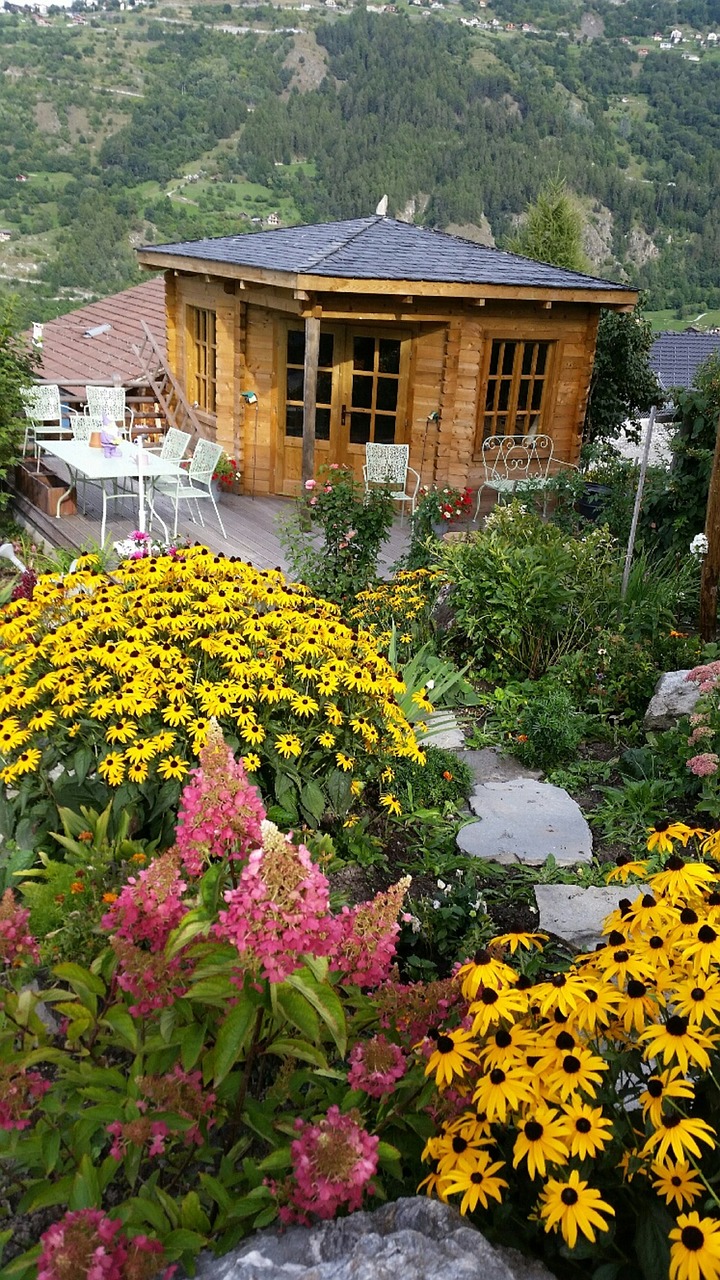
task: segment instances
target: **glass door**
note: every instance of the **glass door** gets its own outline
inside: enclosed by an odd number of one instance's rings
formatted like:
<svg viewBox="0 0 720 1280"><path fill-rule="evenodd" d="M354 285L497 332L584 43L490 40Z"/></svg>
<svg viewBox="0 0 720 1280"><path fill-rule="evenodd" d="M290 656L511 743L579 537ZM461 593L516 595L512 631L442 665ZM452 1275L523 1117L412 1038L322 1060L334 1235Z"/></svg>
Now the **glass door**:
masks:
<svg viewBox="0 0 720 1280"><path fill-rule="evenodd" d="M369 442L388 444L404 443L406 438L407 365L409 353L409 341L406 335L394 331L390 333L348 330L346 338L346 356L342 404L340 417L339 460L353 467L360 479L365 458L365 445Z"/></svg>
<svg viewBox="0 0 720 1280"><path fill-rule="evenodd" d="M302 476L302 446L304 407L304 380L305 334L303 327L289 327L280 351L281 365L279 372L283 394L279 405L280 469L275 491L292 496L299 492ZM337 381L337 368L338 334L335 330L322 328L320 336L316 400L316 434L315 467L333 460L331 445L331 423L334 405L333 399Z"/></svg>

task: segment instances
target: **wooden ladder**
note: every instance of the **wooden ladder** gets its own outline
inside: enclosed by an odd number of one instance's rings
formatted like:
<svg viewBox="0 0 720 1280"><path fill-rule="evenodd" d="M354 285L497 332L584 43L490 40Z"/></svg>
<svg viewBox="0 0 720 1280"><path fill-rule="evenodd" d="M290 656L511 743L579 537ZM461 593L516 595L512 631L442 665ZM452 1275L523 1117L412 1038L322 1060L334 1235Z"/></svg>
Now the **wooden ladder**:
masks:
<svg viewBox="0 0 720 1280"><path fill-rule="evenodd" d="M138 382L145 384L150 388L168 427L174 427L190 433L194 444L199 438L206 438L207 433L188 400L178 380L167 365L161 349L145 321L140 320L145 335L142 346L133 346L143 365L144 372Z"/></svg>

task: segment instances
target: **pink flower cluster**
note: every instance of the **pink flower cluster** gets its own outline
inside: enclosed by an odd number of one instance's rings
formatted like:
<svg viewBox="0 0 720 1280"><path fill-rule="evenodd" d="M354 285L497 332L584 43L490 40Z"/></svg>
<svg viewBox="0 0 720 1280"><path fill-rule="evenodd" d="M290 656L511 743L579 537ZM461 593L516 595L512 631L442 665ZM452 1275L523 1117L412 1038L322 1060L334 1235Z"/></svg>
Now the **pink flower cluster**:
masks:
<svg viewBox="0 0 720 1280"><path fill-rule="evenodd" d="M408 1050L427 1037L431 1029L448 1023L451 1014L459 1014L461 1018L465 1008L457 981L453 977L426 983L404 984L388 981L373 995L381 1023Z"/></svg>
<svg viewBox="0 0 720 1280"><path fill-rule="evenodd" d="M271 823L263 822L262 847L253 851L241 871L237 887L225 893L226 910L219 913L216 935L232 942L248 967L271 982L281 982L301 966L303 954L326 956L335 948L338 935L337 923L329 913L329 884L303 844L296 846Z"/></svg>
<svg viewBox="0 0 720 1280"><path fill-rule="evenodd" d="M178 1131L184 1145L202 1145L203 1139L200 1126L204 1118L211 1126L214 1122L210 1116L216 1100L216 1095L203 1089L201 1072L187 1073L177 1063L171 1072L164 1075L139 1077L137 1081L140 1097L136 1105L142 1115L126 1122L114 1121L107 1126L107 1131L114 1140L109 1154L120 1161L128 1148L139 1149L148 1146L147 1157L152 1158L164 1154L166 1140L171 1133L171 1126L167 1120L154 1119L152 1114L179 1117L183 1125ZM152 1103L155 1113L148 1111Z"/></svg>
<svg viewBox="0 0 720 1280"><path fill-rule="evenodd" d="M29 961L38 963L41 958L36 940L27 932L27 924L31 911L18 906L12 889L7 889L0 901L0 965L11 966L18 966Z"/></svg>
<svg viewBox="0 0 720 1280"><path fill-rule="evenodd" d="M31 1124L30 1115L36 1103L51 1087L49 1082L44 1080L38 1072L21 1070L9 1063L0 1064L0 1130L8 1131L25 1129Z"/></svg>
<svg viewBox="0 0 720 1280"><path fill-rule="evenodd" d="M713 775L717 772L720 765L720 756L714 753L708 752L694 756L687 761L687 767L696 777L705 777Z"/></svg>
<svg viewBox="0 0 720 1280"><path fill-rule="evenodd" d="M41 1236L41 1253L39 1258L37 1280L150 1280L158 1276L163 1264L164 1251L161 1244L143 1235L128 1238L121 1232L122 1224L119 1219L110 1219L99 1210L84 1209L67 1213ZM164 1269L161 1280L170 1280L178 1268L171 1266Z"/></svg>
<svg viewBox="0 0 720 1280"><path fill-rule="evenodd" d="M378 894L371 900L351 908L344 908L338 920L340 926L339 937L332 953L332 968L341 973L345 981L364 987L377 986L388 978L400 929L398 918L411 878L405 877L386 891Z"/></svg>
<svg viewBox="0 0 720 1280"><path fill-rule="evenodd" d="M708 664L701 665L689 671L686 677L686 680L697 684L701 693L706 693L712 691L716 686L720 677L720 661L716 661Z"/></svg>
<svg viewBox="0 0 720 1280"><path fill-rule="evenodd" d="M200 875L205 864L215 859L243 860L261 841L261 823L265 812L259 792L248 781L242 762L236 759L225 743L219 726L213 721L205 744L200 753L200 767L192 771L191 780L185 785L181 797L176 835L177 846L184 866L190 875Z"/></svg>
<svg viewBox="0 0 720 1280"><path fill-rule="evenodd" d="M162 952L155 953L144 950L123 938L113 937L110 944L118 959L117 980L119 986L134 998L135 1003L129 1006L129 1012L134 1016L144 1016L155 1010L170 1007L185 991L187 974L185 962L181 956L167 960Z"/></svg>
<svg viewBox="0 0 720 1280"><path fill-rule="evenodd" d="M400 1047L387 1040L382 1033L365 1042L357 1042L350 1053L350 1069L348 1073L348 1082L351 1088L361 1090L371 1097L378 1099L391 1092L396 1082L406 1073L407 1061Z"/></svg>
<svg viewBox="0 0 720 1280"><path fill-rule="evenodd" d="M352 1212L360 1208L365 1191L374 1192L370 1182L377 1169L379 1138L371 1135L360 1125L358 1113L342 1114L337 1106L332 1106L318 1124L310 1124L299 1118L294 1122L298 1137L291 1143L292 1177L288 1186L290 1205L281 1210L280 1216L285 1221L333 1218L341 1207Z"/></svg>
<svg viewBox="0 0 720 1280"><path fill-rule="evenodd" d="M102 928L115 933L116 937L138 944L145 941L153 953L163 949L171 932L179 923L188 909L181 899L188 885L181 879L178 851L171 850L153 859L152 863L136 877L130 877L117 899L102 920Z"/></svg>

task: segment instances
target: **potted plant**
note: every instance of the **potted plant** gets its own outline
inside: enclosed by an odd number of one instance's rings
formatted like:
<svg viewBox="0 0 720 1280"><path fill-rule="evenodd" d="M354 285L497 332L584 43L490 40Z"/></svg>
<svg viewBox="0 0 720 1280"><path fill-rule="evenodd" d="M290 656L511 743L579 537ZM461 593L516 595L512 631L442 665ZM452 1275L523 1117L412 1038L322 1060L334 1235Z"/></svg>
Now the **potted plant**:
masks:
<svg viewBox="0 0 720 1280"><path fill-rule="evenodd" d="M591 445L584 448L581 458L580 476L583 482L583 490L576 503L577 512L587 520L595 522L600 519L604 508L613 491L613 464L617 464L618 456L612 446Z"/></svg>
<svg viewBox="0 0 720 1280"><path fill-rule="evenodd" d="M237 462L224 453L219 458L213 474L212 485L216 497L224 493L238 493L241 473Z"/></svg>
<svg viewBox="0 0 720 1280"><path fill-rule="evenodd" d="M453 487L424 486L420 491L415 513L413 518L414 528L425 533L431 530L440 537L448 531L469 520L472 511L473 499L472 491L468 488L461 489Z"/></svg>

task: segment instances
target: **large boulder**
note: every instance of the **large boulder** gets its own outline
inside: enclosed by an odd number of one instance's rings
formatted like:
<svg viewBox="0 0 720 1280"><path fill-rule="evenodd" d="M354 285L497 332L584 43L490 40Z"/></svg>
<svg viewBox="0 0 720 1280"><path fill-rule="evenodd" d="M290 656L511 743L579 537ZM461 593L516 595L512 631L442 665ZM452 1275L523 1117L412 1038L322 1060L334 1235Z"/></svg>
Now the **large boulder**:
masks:
<svg viewBox="0 0 720 1280"><path fill-rule="evenodd" d="M554 1279L541 1263L525 1258L514 1250L495 1249L451 1207L429 1199L414 1197L391 1202L370 1213L360 1211L344 1219L320 1223L309 1228L295 1227L282 1231L273 1228L260 1231L238 1248L218 1259L205 1255L200 1259L196 1280L439 1280L550 1280Z"/></svg>
<svg viewBox="0 0 720 1280"><path fill-rule="evenodd" d="M591 951L602 938L602 928L605 918L618 907L621 900L626 899L634 900L643 890L636 885L626 886L609 885L605 886L594 886L584 889L577 885L554 884L533 886L539 910L539 929L557 936L582 951Z"/></svg>
<svg viewBox="0 0 720 1280"><path fill-rule="evenodd" d="M644 726L646 730L666 730L674 727L682 717L692 713L700 695L698 685L687 680L689 669L665 673L660 677L644 717Z"/></svg>

